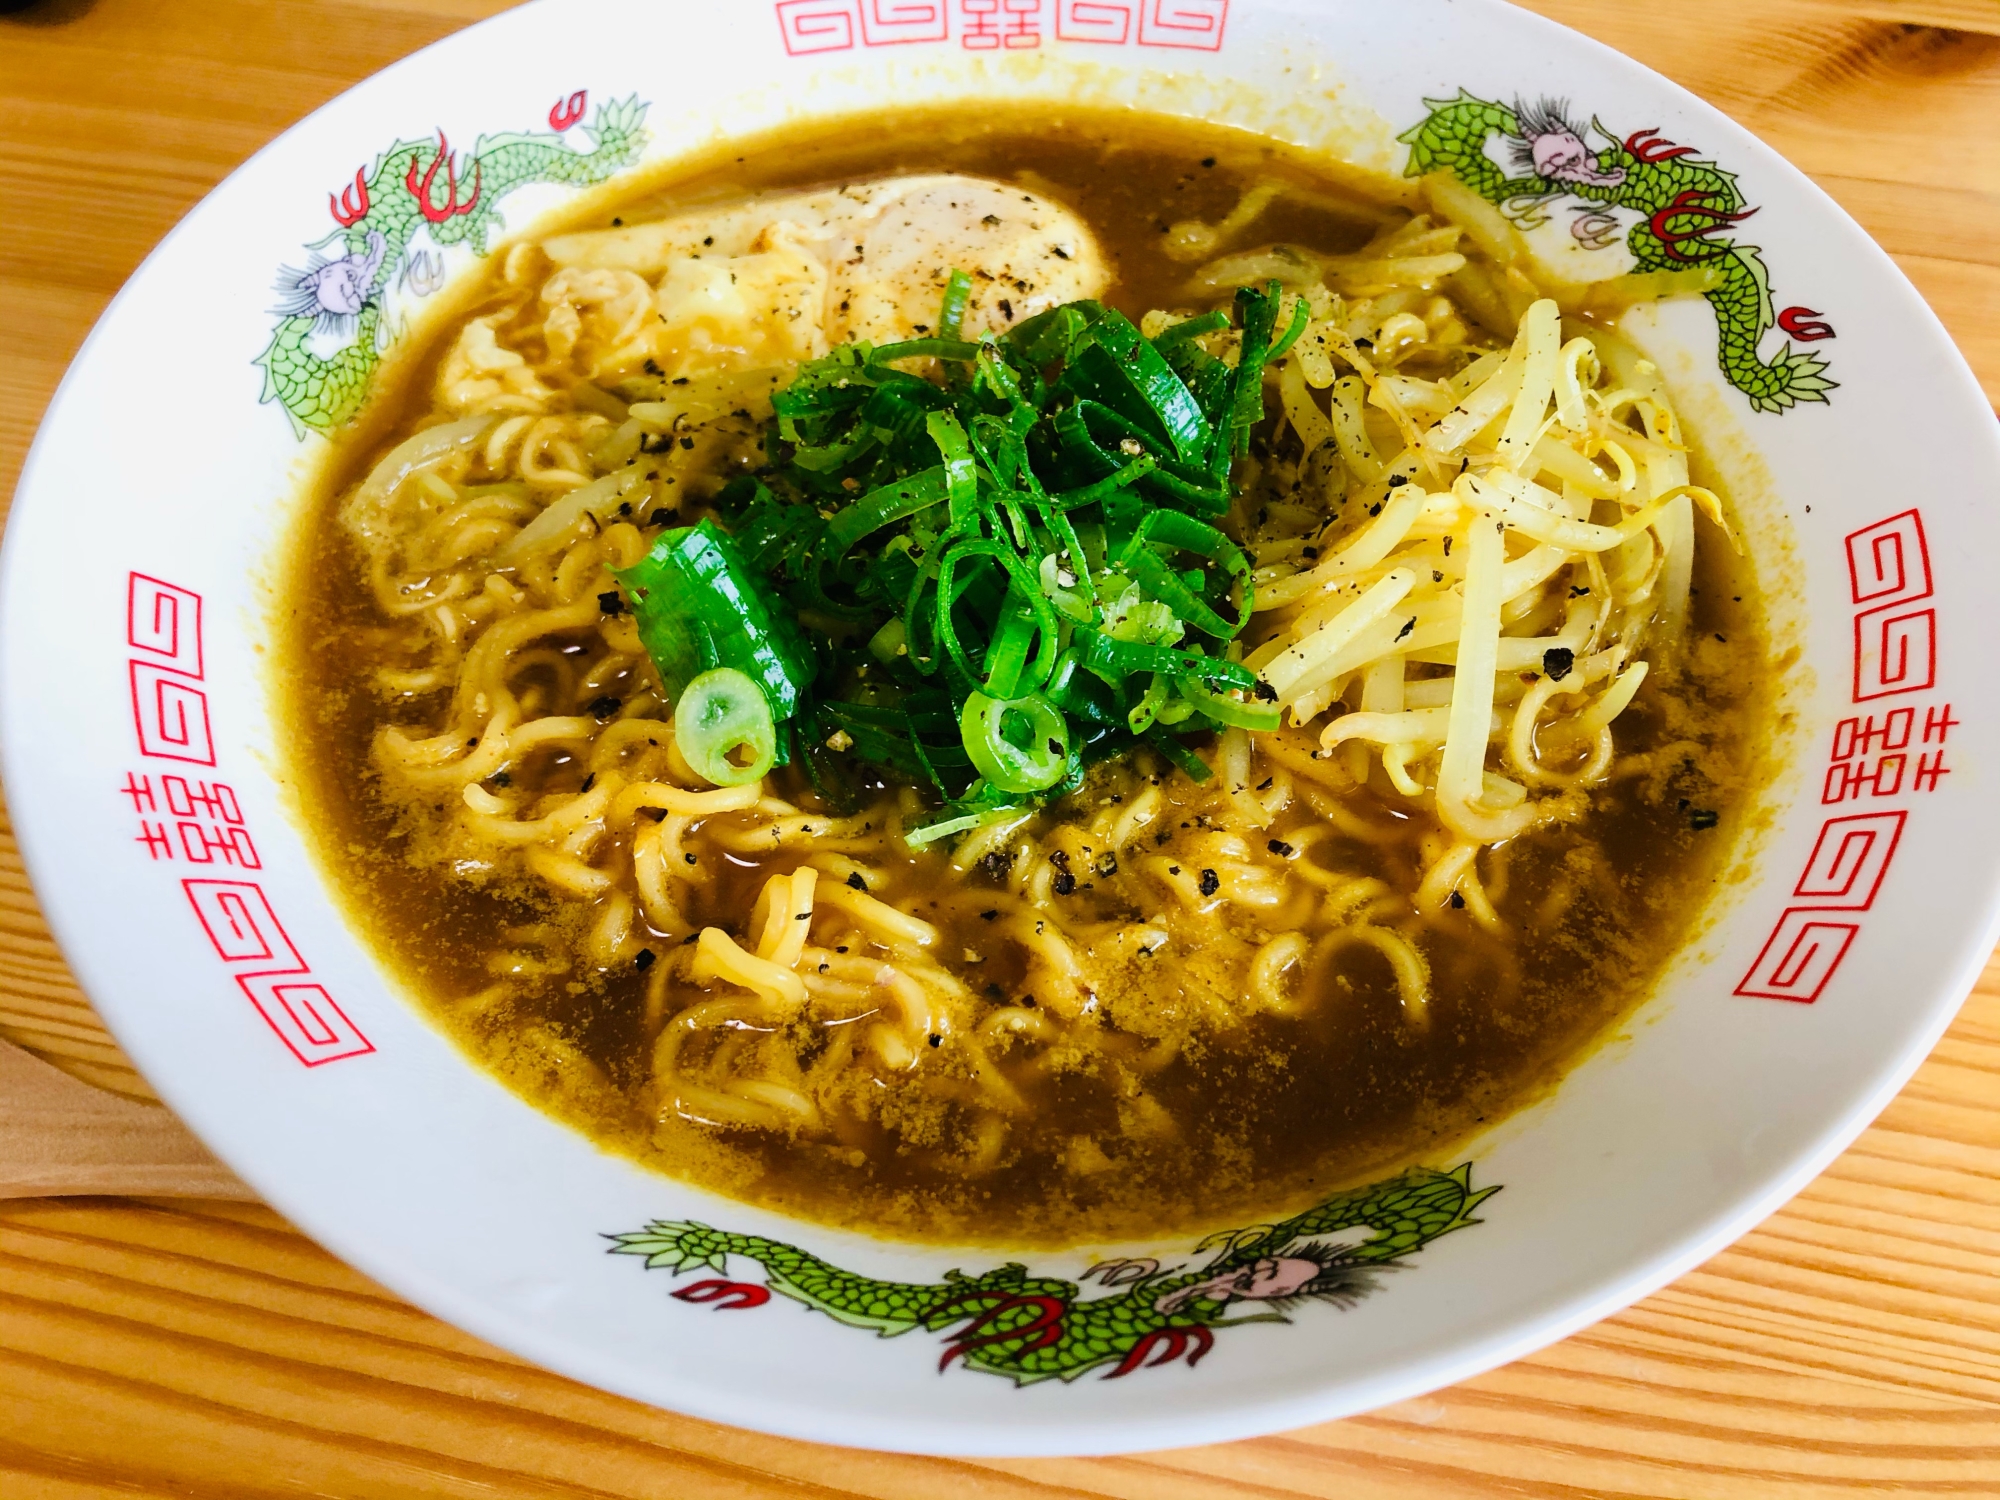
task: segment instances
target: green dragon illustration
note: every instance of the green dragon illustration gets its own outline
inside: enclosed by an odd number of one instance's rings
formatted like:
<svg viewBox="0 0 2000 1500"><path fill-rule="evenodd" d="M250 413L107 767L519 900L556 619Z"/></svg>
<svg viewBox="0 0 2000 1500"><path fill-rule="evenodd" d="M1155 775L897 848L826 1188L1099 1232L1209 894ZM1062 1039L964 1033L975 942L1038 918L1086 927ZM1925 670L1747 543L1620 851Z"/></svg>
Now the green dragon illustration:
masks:
<svg viewBox="0 0 2000 1500"><path fill-rule="evenodd" d="M602 104L585 130L595 144L588 153L571 148L562 134L581 120L587 95L579 90L550 110L550 131L481 136L462 162L445 139L396 142L329 202L337 230L311 247L306 269L283 268L277 288L283 298L271 342L254 362L264 370L263 402L279 402L302 437L307 429L325 431L347 421L359 409L371 377L393 335L385 297L398 278L419 296L435 290L442 278L442 251L462 243L483 256L507 194L531 182L592 186L636 161L648 137L643 124L648 106L634 98ZM434 250L412 248L421 230Z"/></svg>
<svg viewBox="0 0 2000 1500"><path fill-rule="evenodd" d="M790 1244L689 1222L655 1221L639 1232L610 1235L612 1254L644 1256L646 1266L681 1274L704 1266L722 1274L675 1290L677 1300L735 1309L763 1306L775 1291L843 1323L891 1338L917 1329L950 1334L938 1366L942 1372L955 1362L1026 1385L1055 1377L1068 1382L1107 1364L1114 1379L1147 1364L1196 1363L1213 1345L1213 1329L1253 1322L1290 1322L1286 1310L1312 1299L1347 1307L1374 1290L1380 1273L1444 1234L1478 1222L1470 1213L1498 1187L1472 1190L1469 1162L1450 1172L1415 1167L1387 1181L1341 1193L1281 1223L1224 1232L1196 1246L1214 1256L1199 1270L1145 1259L1102 1263L1084 1275L1114 1290L1086 1300L1079 1282L1032 1274L1016 1262L971 1277L953 1269L935 1284L893 1282L849 1272ZM727 1280L731 1254L758 1263L765 1283ZM1238 1303L1259 1305L1259 1312L1229 1315Z"/></svg>
<svg viewBox="0 0 2000 1500"><path fill-rule="evenodd" d="M1563 102L1498 104L1462 91L1455 99L1424 101L1432 113L1398 138L1410 146L1409 176L1447 170L1525 229L1536 227L1565 196L1578 200L1570 232L1585 248L1602 248L1616 238L1619 208L1638 213L1625 239L1640 271L1663 271L1710 264L1721 273L1721 282L1706 293L1719 324L1719 362L1726 376L1759 412L1783 412L1799 402L1824 401L1837 383L1825 378L1826 361L1787 342L1766 360L1758 349L1774 325L1804 343L1834 336L1811 308L1791 307L1775 313L1767 270L1756 247L1713 236L1753 215L1733 174L1647 128L1619 141L1594 120L1591 127L1610 144L1594 152L1586 143L1586 129L1568 120ZM1512 169L1503 169L1487 152L1497 139Z"/></svg>

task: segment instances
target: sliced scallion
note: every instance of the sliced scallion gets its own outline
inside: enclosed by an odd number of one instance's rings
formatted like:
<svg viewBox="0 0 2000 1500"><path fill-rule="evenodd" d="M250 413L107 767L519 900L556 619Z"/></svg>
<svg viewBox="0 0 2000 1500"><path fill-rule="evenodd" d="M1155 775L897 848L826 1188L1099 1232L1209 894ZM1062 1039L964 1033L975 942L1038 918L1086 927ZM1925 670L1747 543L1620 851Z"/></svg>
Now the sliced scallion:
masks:
<svg viewBox="0 0 2000 1500"><path fill-rule="evenodd" d="M717 786L734 786L753 782L768 774L776 760L776 733L770 706L761 689L749 676L733 668L720 667L693 678L676 702L674 716L676 744L690 768Z"/></svg>
<svg viewBox="0 0 2000 1500"><path fill-rule="evenodd" d="M1006 701L976 691L967 698L960 718L964 743L975 767L992 787L1012 794L1044 791L1061 780L1069 755L1069 735L1064 716L1043 697L1034 694Z"/></svg>

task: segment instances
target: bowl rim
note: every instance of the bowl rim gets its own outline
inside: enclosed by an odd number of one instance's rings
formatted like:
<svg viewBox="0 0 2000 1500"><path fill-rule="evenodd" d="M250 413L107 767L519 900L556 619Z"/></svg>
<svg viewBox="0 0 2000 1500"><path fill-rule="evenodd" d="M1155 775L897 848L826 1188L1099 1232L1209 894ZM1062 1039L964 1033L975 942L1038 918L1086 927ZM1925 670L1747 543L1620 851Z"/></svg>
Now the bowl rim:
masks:
<svg viewBox="0 0 2000 1500"><path fill-rule="evenodd" d="M1620 1277L1594 1285L1555 1314L1403 1365L1376 1380L1361 1402L1346 1388L1306 1391L1292 1400L1225 1406L1203 1421L1167 1406L1152 1420L1124 1419L1095 1436L1090 1427L1038 1427L1032 1420L949 1422L891 1419L859 1438L830 1435L809 1404L746 1413L741 1400L724 1392L709 1402L698 1385L672 1408L697 1416L803 1438L917 1452L951 1452L974 1456L1083 1454L1126 1449L1220 1441L1318 1421L1406 1398L1487 1370L1555 1341L1661 1287L1744 1233L1826 1168L1901 1089L1953 1019L2000 933L2000 866L1987 859L1984 926L1967 932L1952 960L1951 984L1940 987L1896 1054L1880 1063L1873 1085L1757 1192L1690 1229ZM456 1325L586 1382L652 1402L658 1398L611 1377L579 1349L541 1338L535 1326L387 1254L360 1229L321 1216L309 1182L272 1179L256 1161L237 1168L272 1205L347 1262ZM1849 232L1846 254L1861 254L1870 277L1891 276L1925 312L1928 321L1910 335L1949 352L1938 375L1985 404L1976 382L1942 326L1893 262L1815 182L1698 97L1591 38L1496 0L1476 0L1476 8L1530 34L1556 38L1600 66L1637 70L1659 94L1725 133L1736 156L1806 192L1817 212ZM188 233L204 208L252 165L282 156L289 142L355 93L463 45L468 35L549 17L581 0L537 0L432 43L353 86L267 142L182 217L106 306L51 398L15 488L15 506L52 504L37 497L55 415L114 324L144 295L146 272ZM67 883L57 829L33 807L16 806L15 829L43 911L77 977L103 976L94 934L74 900L47 895ZM10 518L0 557L0 635L16 643L34 627L18 614L26 573L36 565ZM22 758L29 725L10 670L0 682L0 772L11 787L31 787L37 778ZM1986 460L2000 472L2000 439L1988 434ZM160 1092L170 1099L195 1086L178 1076ZM122 1044L131 1045L114 1008L104 1017Z"/></svg>

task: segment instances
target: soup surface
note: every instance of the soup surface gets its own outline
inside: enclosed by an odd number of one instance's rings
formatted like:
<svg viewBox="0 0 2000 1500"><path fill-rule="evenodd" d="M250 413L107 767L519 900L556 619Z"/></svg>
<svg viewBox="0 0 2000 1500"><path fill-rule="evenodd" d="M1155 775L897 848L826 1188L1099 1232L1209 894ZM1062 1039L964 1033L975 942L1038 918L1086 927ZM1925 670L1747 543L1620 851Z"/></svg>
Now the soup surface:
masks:
<svg viewBox="0 0 2000 1500"><path fill-rule="evenodd" d="M1447 739L1457 644L1426 645L1285 696L1285 727L1149 740L1093 765L1078 790L943 839L911 843L940 794L859 759L832 791L793 760L747 790L709 789L676 742L673 702L611 569L631 569L662 534L721 511L728 480L773 470L770 392L842 339L923 336L907 307L937 305L928 244L874 283L860 242L822 316L786 317L787 265L813 250L813 193L915 177L1001 184L1029 215L966 316L998 331L1071 296L1097 297L1152 335L1294 261L1284 293L1325 365L1274 366L1222 528L1259 570L1245 658L1270 677L1349 586L1326 562L1406 497L1423 514L1387 562L1349 555L1358 590L1396 562L1456 621L1479 563L1452 486L1482 460L1396 465L1476 380L1504 376L1528 299L1404 184L1383 184L1238 132L1143 116L988 112L853 121L738 146L543 240L496 252L478 294L350 437L296 533L281 619L292 766L307 824L358 925L439 1025L516 1091L611 1149L733 1198L895 1236L1032 1246L1177 1233L1278 1214L1330 1188L1437 1153L1540 1093L1651 986L1718 882L1764 730L1764 633L1748 570L1721 531L1654 475L1654 509L1614 495L1621 471L1603 444L1565 487L1578 536L1625 524L1614 550L1570 553L1502 608L1491 748L1472 753L1478 827L1439 812ZM1663 393L1614 333L1565 320L1562 339L1585 335L1584 389L1637 384L1652 393L1605 416L1641 469L1677 452ZM363 484L398 443L453 422L456 438ZM872 220L869 254L933 233L912 214ZM1498 562L1528 568L1538 542L1499 523ZM591 237L711 215L713 233ZM528 529L587 486L616 501ZM1506 731L1532 696L1523 752ZM1361 715L1396 715L1369 740ZM688 387L724 394L674 408Z"/></svg>

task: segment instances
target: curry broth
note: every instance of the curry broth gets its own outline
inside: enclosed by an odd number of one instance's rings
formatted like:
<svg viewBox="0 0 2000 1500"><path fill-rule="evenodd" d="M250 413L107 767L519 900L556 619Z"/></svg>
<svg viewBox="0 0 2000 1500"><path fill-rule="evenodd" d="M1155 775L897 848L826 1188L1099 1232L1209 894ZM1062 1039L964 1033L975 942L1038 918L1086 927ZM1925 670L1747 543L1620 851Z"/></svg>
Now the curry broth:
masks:
<svg viewBox="0 0 2000 1500"><path fill-rule="evenodd" d="M1122 959L1104 969L1096 1047L1051 1067L999 1063L1026 1112L1000 1162L968 1173L947 1094L900 1100L893 1135L863 1100L828 1142L713 1128L659 1109L647 1086L646 972L587 963L519 981L506 1004L478 1006L501 935L535 932L543 952L575 948L580 919L530 882L460 880L443 861L430 827L443 808L386 796L370 748L383 723L428 723L438 698L378 691L374 669L399 665L336 509L341 494L426 412L435 348L416 354L396 405L371 413L310 507L286 580L283 691L304 818L357 923L438 1024L514 1089L612 1149L707 1189L827 1222L907 1237L1031 1246L1188 1232L1233 1218L1271 1217L1332 1187L1438 1152L1537 1095L1647 992L1718 883L1762 731L1763 626L1748 567L1702 529L1683 669L1649 681L1619 723L1619 764L1581 823L1534 832L1499 852L1491 893L1514 939L1488 937L1459 909L1428 918L1423 943L1434 977L1428 1026L1405 1025L1387 963L1363 947L1336 951L1305 976L1318 1002L1295 1017L1254 1016L1224 1036L1199 1024L1230 981L1196 945ZM1309 190L1272 207L1257 235L1339 252L1362 243L1382 212L1304 155L1234 131L1150 117L1082 111L1032 117L993 109L974 126L957 113L872 117L866 129L822 126L765 139L607 208L576 227L627 223L746 193L914 171L960 171L1018 183L1074 208L1097 234L1116 277L1106 300L1130 316L1174 305L1188 269L1159 249L1174 220L1223 217L1252 179L1278 175ZM953 874L943 852L924 852L879 868L873 895L937 923L966 983L996 1004L1029 1004L1022 959L982 915L988 873ZM1042 822L1073 824L1159 778L1174 810L1146 832L1143 853L1171 858L1196 835L1189 785L1145 755L1103 770ZM797 854L746 857L694 836L687 848L710 874L689 917L740 932L763 879L800 863ZM1063 914L1085 921L1156 910L1132 848L1092 850ZM1308 856L1412 890L1420 870L1407 849L1338 833ZM558 711L580 712L582 690L617 698L627 684L589 680L602 644L578 631L547 686ZM1361 832L1410 816L1378 776L1337 811ZM576 789L582 768L557 746L509 769L516 786ZM1265 832L1277 844L1325 815L1301 797ZM1130 1078L1142 1075L1156 1120L1135 1130ZM810 810L813 795L794 779L783 794ZM857 1096L885 1087L857 1068Z"/></svg>

